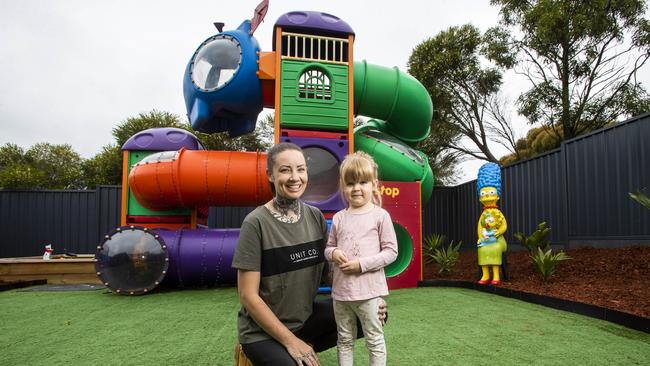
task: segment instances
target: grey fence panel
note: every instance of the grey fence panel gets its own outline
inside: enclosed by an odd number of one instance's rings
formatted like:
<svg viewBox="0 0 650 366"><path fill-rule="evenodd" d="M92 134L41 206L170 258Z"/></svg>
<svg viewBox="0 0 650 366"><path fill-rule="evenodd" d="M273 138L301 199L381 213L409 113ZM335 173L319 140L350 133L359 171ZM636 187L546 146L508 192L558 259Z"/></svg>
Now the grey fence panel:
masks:
<svg viewBox="0 0 650 366"><path fill-rule="evenodd" d="M569 235L572 240L591 239L642 239L650 237L650 212L642 206L630 199L628 193L643 189L650 195L650 117L646 115L593 133L567 142L562 146L566 150L567 168L570 173L567 177L567 190L570 197L569 204Z"/></svg>
<svg viewBox="0 0 650 366"><path fill-rule="evenodd" d="M244 218L256 208L254 207L211 207L209 213L209 219L208 226L211 228L239 228L243 222Z"/></svg>
<svg viewBox="0 0 650 366"><path fill-rule="evenodd" d="M476 193L476 181L471 181L455 187L446 187L438 186L434 187L431 199L423 209L423 234L425 238L432 234L443 234L451 241L463 243L461 249L469 249L474 248L476 227L477 221L481 213Z"/></svg>
<svg viewBox="0 0 650 366"><path fill-rule="evenodd" d="M108 227L113 228L119 224L121 187L107 186L92 190L84 190L66 191L62 190L42 191L30 191L0 190L0 228L4 234L0 238L0 257L41 256L46 244L52 244L55 254L66 252L83 253L92 253L102 236L108 231Z"/></svg>
<svg viewBox="0 0 650 366"><path fill-rule="evenodd" d="M457 211L457 190L453 187L448 187L434 186L432 197L428 204L423 209L423 237L425 238L433 234L443 234L449 238L455 239L457 236L457 227L456 223Z"/></svg>
<svg viewBox="0 0 650 366"><path fill-rule="evenodd" d="M566 200L564 186L563 154L561 150L556 150L546 154L502 169L502 194L500 205L508 223L508 229L506 236L508 243L516 244L513 233L520 232L529 234L536 230L538 223L545 222L552 228L550 240L553 244L566 244L566 220L563 205Z"/></svg>
<svg viewBox="0 0 650 366"><path fill-rule="evenodd" d="M98 231L96 235L95 245L100 243L105 235L120 225L122 191L121 186L100 186L97 191L98 211L97 209L98 225Z"/></svg>

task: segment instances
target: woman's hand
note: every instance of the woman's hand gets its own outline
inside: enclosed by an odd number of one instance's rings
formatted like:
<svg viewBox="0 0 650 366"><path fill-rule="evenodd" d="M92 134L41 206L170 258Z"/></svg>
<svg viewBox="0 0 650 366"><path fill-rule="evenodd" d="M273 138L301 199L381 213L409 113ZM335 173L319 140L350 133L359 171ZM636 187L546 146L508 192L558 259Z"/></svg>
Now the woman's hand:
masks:
<svg viewBox="0 0 650 366"><path fill-rule="evenodd" d="M344 251L338 248L336 248L332 253L332 258L333 262L340 266L348 261L347 257Z"/></svg>
<svg viewBox="0 0 650 366"><path fill-rule="evenodd" d="M361 273L361 268L360 263L358 259L355 259L351 261L348 261L340 265L339 266L339 267L343 273L350 274Z"/></svg>
<svg viewBox="0 0 650 366"><path fill-rule="evenodd" d="M291 357L292 357L298 366L320 366L319 360L313 348L299 338L295 337L291 342L285 345L286 348Z"/></svg>

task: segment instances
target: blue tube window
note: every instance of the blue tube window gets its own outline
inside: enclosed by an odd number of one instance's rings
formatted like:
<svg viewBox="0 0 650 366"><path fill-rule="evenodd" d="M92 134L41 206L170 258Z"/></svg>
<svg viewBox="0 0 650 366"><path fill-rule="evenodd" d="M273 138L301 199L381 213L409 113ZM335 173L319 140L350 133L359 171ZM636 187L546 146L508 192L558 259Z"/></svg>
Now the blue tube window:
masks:
<svg viewBox="0 0 650 366"><path fill-rule="evenodd" d="M207 41L199 48L194 57L191 69L191 78L194 84L201 89L208 91L212 91L222 87L226 84L233 78L240 66L242 57L242 53L240 43L233 37L226 35L219 35Z"/></svg>

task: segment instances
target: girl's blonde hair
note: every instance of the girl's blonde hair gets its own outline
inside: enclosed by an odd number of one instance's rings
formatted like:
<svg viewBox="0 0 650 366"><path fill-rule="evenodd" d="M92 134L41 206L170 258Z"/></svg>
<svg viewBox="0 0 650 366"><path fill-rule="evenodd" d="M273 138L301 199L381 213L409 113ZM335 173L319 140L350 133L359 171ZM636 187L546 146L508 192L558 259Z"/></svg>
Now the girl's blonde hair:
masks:
<svg viewBox="0 0 650 366"><path fill-rule="evenodd" d="M372 157L366 153L358 150L357 152L347 155L341 164L340 169L340 179L339 184L342 197L345 202L349 204L343 192L345 187L348 182L353 183L364 181L372 182L373 186L373 195L372 200L374 204L381 207L382 202L381 195L377 187L378 173L378 167Z"/></svg>

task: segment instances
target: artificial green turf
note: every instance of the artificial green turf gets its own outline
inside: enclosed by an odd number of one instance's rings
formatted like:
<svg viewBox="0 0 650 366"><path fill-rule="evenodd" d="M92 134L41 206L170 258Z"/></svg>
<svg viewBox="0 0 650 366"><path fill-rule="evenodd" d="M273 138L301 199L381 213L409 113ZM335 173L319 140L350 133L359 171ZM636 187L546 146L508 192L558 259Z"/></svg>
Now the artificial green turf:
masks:
<svg viewBox="0 0 650 366"><path fill-rule="evenodd" d="M0 364L5 365L233 365L232 352L236 337L236 314L239 306L235 289L222 289L174 291L133 297L115 295L105 290L82 292L0 292ZM388 299L390 319L385 329L389 365L438 365L605 364L637 365L648 364L650 357L650 335L606 322L493 295L462 289L444 288L394 290ZM358 365L367 364L367 353L363 345L363 340L359 340L354 354ZM318 355L323 365L336 365L336 351L332 349Z"/></svg>

